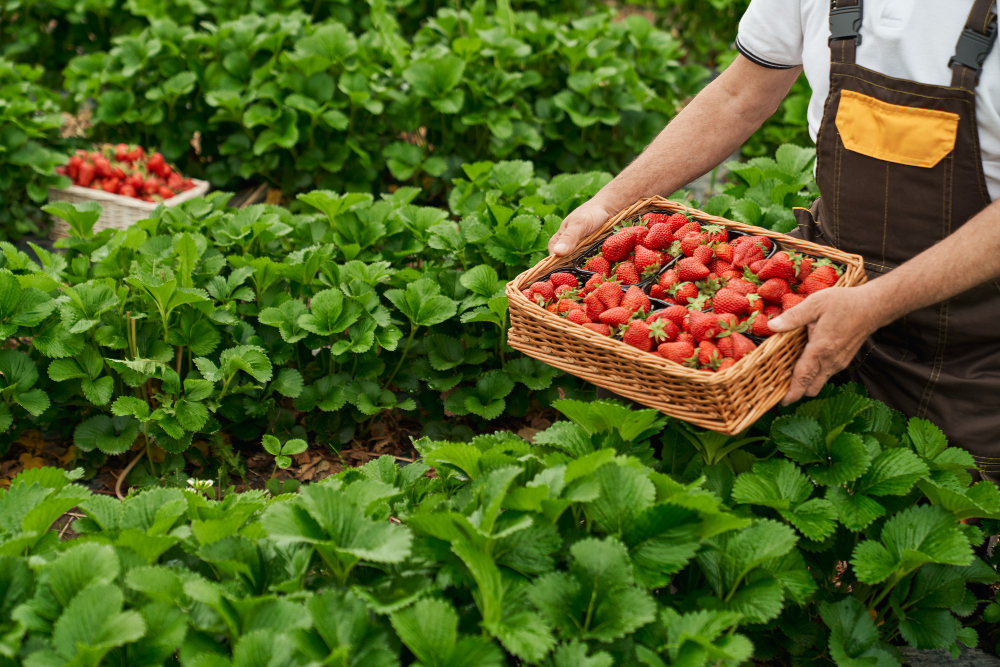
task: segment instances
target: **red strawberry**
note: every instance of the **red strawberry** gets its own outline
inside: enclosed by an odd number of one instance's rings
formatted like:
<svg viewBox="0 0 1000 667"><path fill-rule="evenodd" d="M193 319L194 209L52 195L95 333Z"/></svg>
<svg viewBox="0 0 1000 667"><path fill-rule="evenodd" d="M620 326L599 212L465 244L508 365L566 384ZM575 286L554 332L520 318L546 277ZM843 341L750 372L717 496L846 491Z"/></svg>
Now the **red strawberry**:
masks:
<svg viewBox="0 0 1000 667"><path fill-rule="evenodd" d="M677 334L676 342L684 342L691 343L692 347L696 342L696 339L691 333L686 331L683 331Z"/></svg>
<svg viewBox="0 0 1000 667"><path fill-rule="evenodd" d="M648 234L649 230L646 226L637 226L634 233L635 237L635 241L636 245L644 244L643 243Z"/></svg>
<svg viewBox="0 0 1000 667"><path fill-rule="evenodd" d="M567 312L566 319L571 322L578 324L585 324L592 323L592 321L583 310L575 309Z"/></svg>
<svg viewBox="0 0 1000 667"><path fill-rule="evenodd" d="M612 334L611 328L607 324L597 323L586 323L581 325L600 335L610 337Z"/></svg>
<svg viewBox="0 0 1000 667"><path fill-rule="evenodd" d="M822 260L816 263L808 277L810 279L818 280L824 283L829 287L834 286L839 278L839 274L836 268L830 264L824 262L827 260ZM804 282L806 278L799 278Z"/></svg>
<svg viewBox="0 0 1000 667"><path fill-rule="evenodd" d="M689 300L697 298L699 293L697 286L693 282L686 281L679 283L672 287L669 291L677 302L682 305L687 304Z"/></svg>
<svg viewBox="0 0 1000 667"><path fill-rule="evenodd" d="M764 315L770 319L772 319L781 315L783 311L783 307L774 305L767 305L763 311ZM783 301L789 297L797 295L789 294L783 297Z"/></svg>
<svg viewBox="0 0 1000 667"><path fill-rule="evenodd" d="M683 281L691 281L696 282L707 278L710 272L704 263L692 257L679 260L676 265L677 274L679 279Z"/></svg>
<svg viewBox="0 0 1000 667"><path fill-rule="evenodd" d="M695 338L702 341L708 340L716 337L720 331L720 326L718 318L715 315L698 311L691 311L689 317L690 327L690 331Z"/></svg>
<svg viewBox="0 0 1000 667"><path fill-rule="evenodd" d="M806 297L799 294L786 293L782 298L781 303L782 311L787 311L805 300ZM766 309L764 313L767 313Z"/></svg>
<svg viewBox="0 0 1000 667"><path fill-rule="evenodd" d="M691 223L690 219L684 212L679 212L670 216L666 222L674 233L686 225Z"/></svg>
<svg viewBox="0 0 1000 667"><path fill-rule="evenodd" d="M557 298L566 298L571 297L576 294L576 289L568 285L561 285L555 288L554 293Z"/></svg>
<svg viewBox="0 0 1000 667"><path fill-rule="evenodd" d="M820 290L829 288L831 286L822 279L816 276L818 269L815 269L810 276L799 284L797 292L798 294L807 296Z"/></svg>
<svg viewBox="0 0 1000 667"><path fill-rule="evenodd" d="M769 259L765 260L764 264L756 274L762 280L767 280L773 278L780 278L790 282L796 277L796 269L795 262L788 252L778 252Z"/></svg>
<svg viewBox="0 0 1000 667"><path fill-rule="evenodd" d="M765 253L770 251L773 244L770 238L763 236L750 236L747 240L757 245L760 245Z"/></svg>
<svg viewBox="0 0 1000 667"><path fill-rule="evenodd" d="M815 259L807 256L800 256L802 257L797 269L796 279L799 281L806 279L811 273L816 261Z"/></svg>
<svg viewBox="0 0 1000 667"><path fill-rule="evenodd" d="M717 365L721 358L718 348L713 342L707 340L703 340L698 344L697 355L699 364L705 367L713 367L713 365Z"/></svg>
<svg viewBox="0 0 1000 667"><path fill-rule="evenodd" d="M649 317L646 321L650 328L651 332L651 336L656 343L660 343L673 341L680 331L679 327L669 319L661 316L662 317Z"/></svg>
<svg viewBox="0 0 1000 667"><path fill-rule="evenodd" d="M770 319L763 312L758 312L753 315L750 321L752 333L755 335L762 337L769 337L772 333L769 326Z"/></svg>
<svg viewBox="0 0 1000 667"><path fill-rule="evenodd" d="M712 262L708 265L711 271L721 276L722 275L733 271L733 266L728 262L718 259L713 259Z"/></svg>
<svg viewBox="0 0 1000 667"><path fill-rule="evenodd" d="M602 245L602 254L607 261L612 264L619 262L627 258L631 253L635 246L635 228L631 227L627 227L616 233L604 241Z"/></svg>
<svg viewBox="0 0 1000 667"><path fill-rule="evenodd" d="M647 227L651 229L658 224L667 224L671 217L671 214L662 212L650 212L641 216L641 220L645 223Z"/></svg>
<svg viewBox="0 0 1000 667"><path fill-rule="evenodd" d="M745 268L756 262L764 259L764 252L758 245L750 243L741 243L734 251L733 263L734 268L740 269Z"/></svg>
<svg viewBox="0 0 1000 667"><path fill-rule="evenodd" d="M554 314L558 314L558 304L554 301L544 306L546 310Z"/></svg>
<svg viewBox="0 0 1000 667"><path fill-rule="evenodd" d="M718 341L717 345L720 352L723 356L730 357L737 361L754 350L757 346L751 340L738 332L734 332Z"/></svg>
<svg viewBox="0 0 1000 667"><path fill-rule="evenodd" d="M599 316L607 309L596 294L590 294L584 300L584 309L587 316L593 321L598 320Z"/></svg>
<svg viewBox="0 0 1000 667"><path fill-rule="evenodd" d="M561 286L569 286L574 288L579 287L579 281L573 274L561 272L552 274L549 278L549 280L554 287L557 288Z"/></svg>
<svg viewBox="0 0 1000 667"><path fill-rule="evenodd" d="M680 282L676 272L674 269L668 269L660 275L658 282L659 286L665 290Z"/></svg>
<svg viewBox="0 0 1000 667"><path fill-rule="evenodd" d="M655 283L650 286L649 291L649 296L652 298L662 300L666 298L669 298L666 291L658 284Z"/></svg>
<svg viewBox="0 0 1000 667"><path fill-rule="evenodd" d="M555 297L553 286L548 282L544 282L538 281L529 286L528 290L530 295L529 298L537 301L540 296L542 301L547 302Z"/></svg>
<svg viewBox="0 0 1000 667"><path fill-rule="evenodd" d="M675 341L661 344L657 349L657 354L667 360L683 365L688 366L692 364L692 359L695 355L695 346L690 342Z"/></svg>
<svg viewBox="0 0 1000 667"><path fill-rule="evenodd" d="M742 273L738 271L734 270L730 270L719 273L719 277L726 280L737 279L742 278Z"/></svg>
<svg viewBox="0 0 1000 667"><path fill-rule="evenodd" d="M782 297L790 291L788 283L780 278L773 278L766 281L757 288L757 294L768 303L773 304L778 304L782 303Z"/></svg>
<svg viewBox="0 0 1000 667"><path fill-rule="evenodd" d="M735 365L736 361L731 358L723 358L716 369L716 372L720 372L730 368Z"/></svg>
<svg viewBox="0 0 1000 667"><path fill-rule="evenodd" d="M607 310L600 314L599 319L601 323L616 327L624 325L630 320L632 313L626 308L618 306Z"/></svg>
<svg viewBox="0 0 1000 667"><path fill-rule="evenodd" d="M673 234L668 225L661 223L656 223L651 226L648 233L641 244L653 250L663 250L669 247L673 242Z"/></svg>
<svg viewBox="0 0 1000 667"><path fill-rule="evenodd" d="M727 287L718 290L713 297L714 309L716 313L731 313L737 315L745 313L748 309L750 305L749 301L746 296Z"/></svg>
<svg viewBox="0 0 1000 667"><path fill-rule="evenodd" d="M713 254L711 248L706 245L699 245L694 250L692 257L699 260L702 263L707 265L713 259Z"/></svg>
<svg viewBox="0 0 1000 667"><path fill-rule="evenodd" d="M715 254L718 259L727 263L731 264L733 260L733 255L734 251L732 246L727 242L717 244L714 250L715 250Z"/></svg>
<svg viewBox="0 0 1000 667"><path fill-rule="evenodd" d="M662 254L638 244L635 249L635 267L641 276L647 277L659 270L663 262Z"/></svg>
<svg viewBox="0 0 1000 667"><path fill-rule="evenodd" d="M611 273L611 267L607 259L600 255L588 259L583 268L588 271L592 271L597 274L609 277Z"/></svg>
<svg viewBox="0 0 1000 667"><path fill-rule="evenodd" d="M564 298L557 301L557 312L564 313L573 310L584 310L583 305L576 301Z"/></svg>
<svg viewBox="0 0 1000 667"><path fill-rule="evenodd" d="M626 261L618 264L615 269L615 277L622 285L633 285L640 282L640 277L636 265L630 261Z"/></svg>
<svg viewBox="0 0 1000 667"><path fill-rule="evenodd" d="M604 276L598 273L596 273L589 278L580 292L580 294L584 296L590 294L600 286L604 281Z"/></svg>
<svg viewBox="0 0 1000 667"><path fill-rule="evenodd" d="M689 257L693 256L696 249L702 246L702 240L699 234L694 233L690 233L680 240L680 249L683 255Z"/></svg>
<svg viewBox="0 0 1000 667"><path fill-rule="evenodd" d="M651 328L642 319L629 322L628 327L623 336L623 342L645 352L649 352L652 347Z"/></svg>
<svg viewBox="0 0 1000 667"><path fill-rule="evenodd" d="M705 225L702 230L708 234L708 243L726 243L728 240L728 233L725 227L721 225Z"/></svg>
<svg viewBox="0 0 1000 667"><path fill-rule="evenodd" d="M696 234L700 234L701 227L699 222L688 222L677 229L674 229L674 239L681 242L687 235L692 233Z"/></svg>
<svg viewBox="0 0 1000 667"><path fill-rule="evenodd" d="M746 295L749 302L748 312L752 313L761 312L764 310L766 304L758 294L755 293Z"/></svg>
<svg viewBox="0 0 1000 667"><path fill-rule="evenodd" d="M650 316L647 320L666 319L670 321L679 329L683 326L683 323L688 313L687 309L683 306L672 306L665 309L661 310Z"/></svg>
<svg viewBox="0 0 1000 667"><path fill-rule="evenodd" d="M720 326L721 332L733 331L739 328L740 324L738 317L732 313L721 313L715 312L717 316Z"/></svg>
<svg viewBox="0 0 1000 667"><path fill-rule="evenodd" d="M606 308L614 308L620 305L623 295L622 291L619 285L615 281L610 281L604 283L594 292Z"/></svg>
<svg viewBox="0 0 1000 667"><path fill-rule="evenodd" d="M627 308L631 313L640 312L645 313L649 311L651 304L648 298L640 287L632 285L627 291L622 299L621 306Z"/></svg>

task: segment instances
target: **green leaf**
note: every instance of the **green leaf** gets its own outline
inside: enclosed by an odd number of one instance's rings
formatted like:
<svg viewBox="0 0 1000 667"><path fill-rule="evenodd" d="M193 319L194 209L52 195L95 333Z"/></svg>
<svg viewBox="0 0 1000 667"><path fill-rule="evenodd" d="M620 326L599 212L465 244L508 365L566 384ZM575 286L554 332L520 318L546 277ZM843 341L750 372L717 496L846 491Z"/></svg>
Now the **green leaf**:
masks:
<svg viewBox="0 0 1000 667"><path fill-rule="evenodd" d="M501 667L504 663L502 652L493 644L480 637L471 636L461 637L458 632L458 615L448 602L438 599L423 599L406 609L390 614L390 621L401 641L424 666L431 667L458 667L462 665L481 665L485 667Z"/></svg>
<svg viewBox="0 0 1000 667"><path fill-rule="evenodd" d="M431 326L442 323L455 315L457 311L457 302L441 294L441 285L425 278L408 284L405 290L398 289L386 291L385 295L414 326Z"/></svg>
<svg viewBox="0 0 1000 667"><path fill-rule="evenodd" d="M899 664L899 660L889 646L880 641L879 633L872 618L858 600L853 597L847 597L836 603L824 602L820 603L820 613L824 622L830 630L829 647L831 657L841 667L891 667Z"/></svg>
<svg viewBox="0 0 1000 667"><path fill-rule="evenodd" d="M119 454L127 451L139 434L140 424L134 417L124 416L111 417L101 414L89 418L78 425L74 432L74 444L83 451L90 451L97 449L107 454Z"/></svg>
<svg viewBox="0 0 1000 667"><path fill-rule="evenodd" d="M908 449L896 448L884 450L873 461L870 468L857 482L855 486L856 491L876 496L891 495L903 495L909 492L917 481L930 474L929 468L918 456Z"/></svg>
<svg viewBox="0 0 1000 667"><path fill-rule="evenodd" d="M298 319L298 326L307 331L320 335L326 336L341 333L358 320L363 310L362 305L354 300L345 297L344 293L338 288L331 288L320 292L313 296L311 300L309 314L300 315Z"/></svg>

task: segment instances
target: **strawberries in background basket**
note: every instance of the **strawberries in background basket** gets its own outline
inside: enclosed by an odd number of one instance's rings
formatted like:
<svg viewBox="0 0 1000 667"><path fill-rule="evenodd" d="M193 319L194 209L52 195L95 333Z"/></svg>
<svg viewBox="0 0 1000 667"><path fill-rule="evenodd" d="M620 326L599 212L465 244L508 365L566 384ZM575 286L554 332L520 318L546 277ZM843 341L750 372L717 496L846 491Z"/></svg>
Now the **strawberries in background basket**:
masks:
<svg viewBox="0 0 1000 667"><path fill-rule="evenodd" d="M101 190L105 192L156 203L171 198L196 186L192 180L184 177L173 167L166 163L161 153L155 152L147 157L143 147L122 144L101 144L90 152L79 150L70 159L65 167L60 167L57 171L71 178L74 185Z"/></svg>

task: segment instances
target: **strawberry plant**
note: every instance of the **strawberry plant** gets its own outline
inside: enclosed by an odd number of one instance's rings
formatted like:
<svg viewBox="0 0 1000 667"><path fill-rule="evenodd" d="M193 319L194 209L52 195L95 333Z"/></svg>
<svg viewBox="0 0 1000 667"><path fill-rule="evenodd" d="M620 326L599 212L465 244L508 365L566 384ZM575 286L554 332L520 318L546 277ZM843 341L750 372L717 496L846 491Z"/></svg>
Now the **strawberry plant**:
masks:
<svg viewBox="0 0 1000 667"><path fill-rule="evenodd" d="M958 519L1000 515L1000 495L992 485L969 485L968 462L927 421L903 417L846 386L753 426L756 436L708 464L675 425L653 410L633 410L615 402L560 400L554 406L566 417L527 440L503 431L462 442L419 439L419 459L402 467L386 456L285 494L219 492L206 480L189 480L185 488L140 490L119 502L73 483L81 473L47 468L24 471L0 495L0 660L3 664L240 662L259 652L284 665L337 660L346 664L597 664L710 665L764 662L768 664L901 665L900 646L958 649L987 639L996 604L975 596L976 586L999 578L972 550L983 534ZM52 523L73 506L84 516L73 523L75 537L61 542ZM266 440L264 445L279 457L301 444ZM813 461L818 450L827 450L827 461Z"/></svg>

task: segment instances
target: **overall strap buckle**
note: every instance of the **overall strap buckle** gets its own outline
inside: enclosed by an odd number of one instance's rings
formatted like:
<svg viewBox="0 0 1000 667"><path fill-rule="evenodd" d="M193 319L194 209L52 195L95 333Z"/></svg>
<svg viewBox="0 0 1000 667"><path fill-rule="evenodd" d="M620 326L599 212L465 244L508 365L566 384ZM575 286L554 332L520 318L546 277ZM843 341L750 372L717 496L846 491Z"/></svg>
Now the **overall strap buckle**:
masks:
<svg viewBox="0 0 1000 667"><path fill-rule="evenodd" d="M985 61L992 49L997 39L997 15L993 13L986 35L970 28L966 28L959 39L957 44L956 55L952 57L949 63L949 67L959 64L975 72L977 81L981 73Z"/></svg>
<svg viewBox="0 0 1000 667"><path fill-rule="evenodd" d="M859 0L858 5L839 7L831 7L830 14L830 43L841 40L853 39L856 45L860 45L862 41L861 30L863 18L863 0Z"/></svg>

